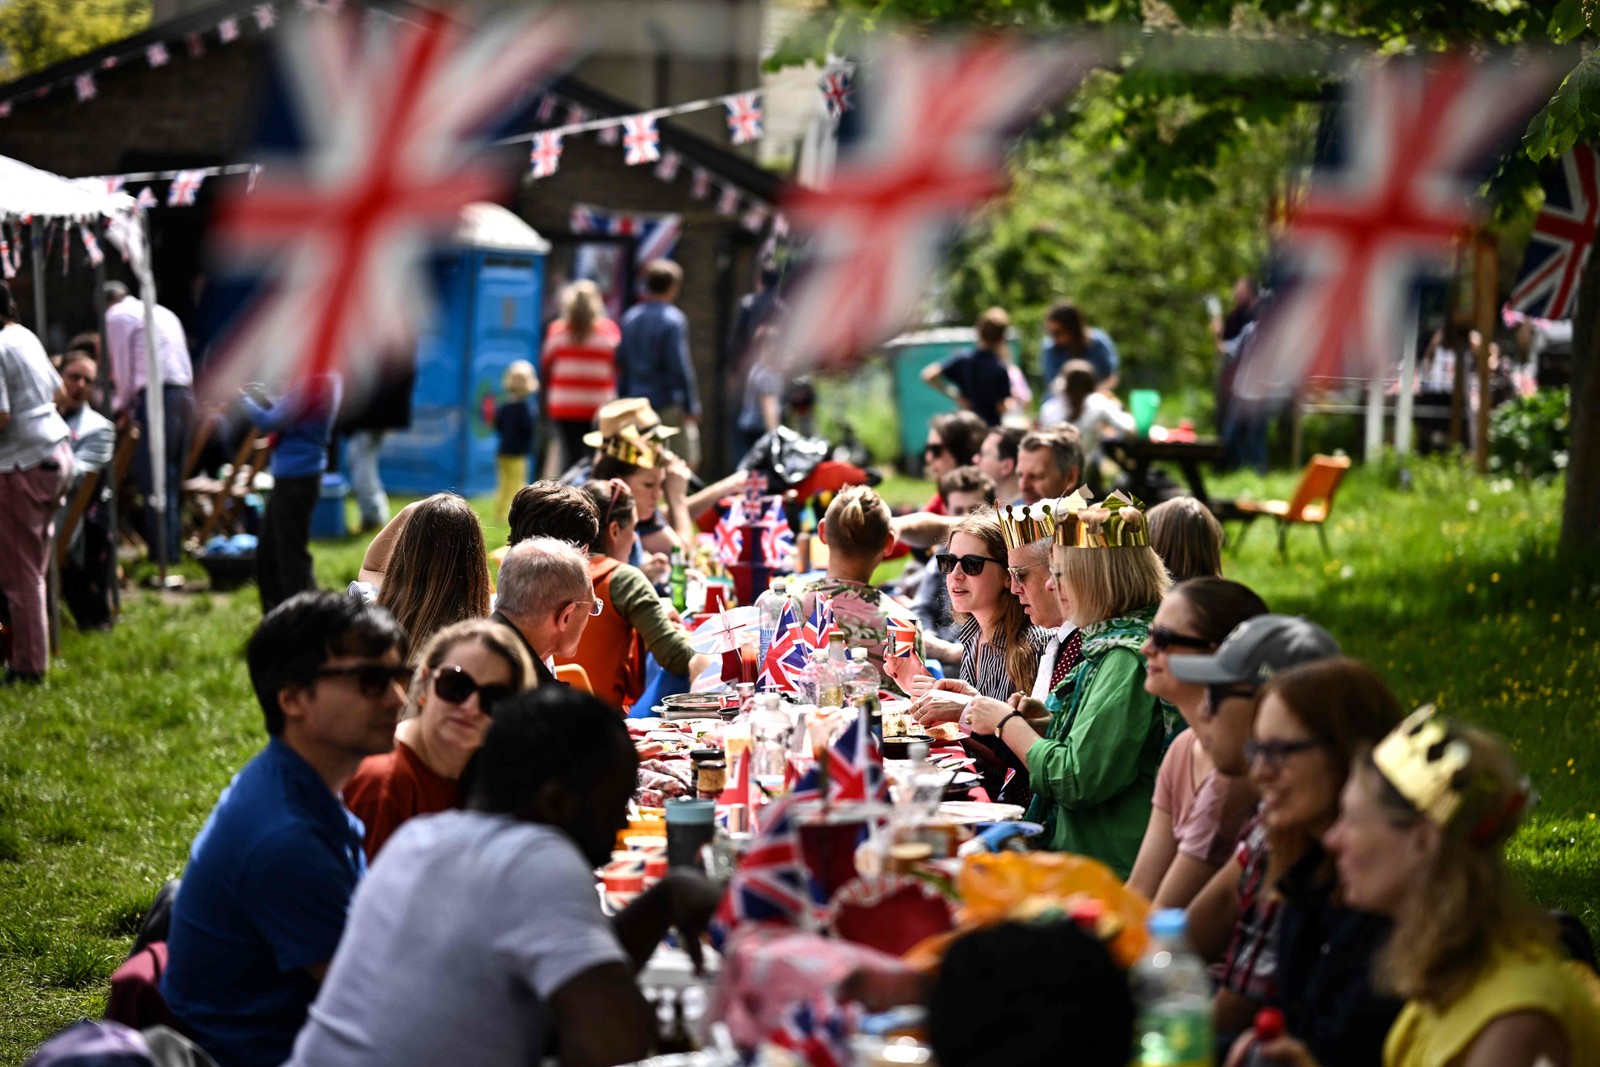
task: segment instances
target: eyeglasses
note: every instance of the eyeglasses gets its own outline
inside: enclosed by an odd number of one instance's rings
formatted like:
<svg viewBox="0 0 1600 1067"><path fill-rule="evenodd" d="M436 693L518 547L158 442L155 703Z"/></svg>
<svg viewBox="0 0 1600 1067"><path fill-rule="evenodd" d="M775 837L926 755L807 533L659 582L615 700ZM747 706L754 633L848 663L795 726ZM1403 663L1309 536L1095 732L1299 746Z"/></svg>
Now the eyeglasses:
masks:
<svg viewBox="0 0 1600 1067"><path fill-rule="evenodd" d="M445 665L436 669L433 676L434 693L451 704L462 705L474 694L478 694L479 709L486 715L491 715L495 704L515 694L516 690L511 686L499 684L481 684L469 673L458 665Z"/></svg>
<svg viewBox="0 0 1600 1067"><path fill-rule="evenodd" d="M1234 685L1212 685L1207 687L1207 705L1210 715L1214 716L1218 713L1223 702L1229 699L1253 699L1258 691L1254 687Z"/></svg>
<svg viewBox="0 0 1600 1067"><path fill-rule="evenodd" d="M1215 644L1202 638L1180 634L1166 627L1153 625L1149 630L1149 639L1152 647L1158 651L1165 651L1173 647L1207 650L1214 648Z"/></svg>
<svg viewBox="0 0 1600 1067"><path fill-rule="evenodd" d="M1251 740L1245 741L1244 754L1249 764L1253 765L1259 757L1266 769L1273 771L1280 770L1291 755L1324 747L1324 742L1314 739L1293 742L1279 741L1275 742Z"/></svg>
<svg viewBox="0 0 1600 1067"><path fill-rule="evenodd" d="M595 597L591 600L587 598L579 599L570 602L574 604L589 604L590 608L588 613L590 617L594 617L598 616L602 613L604 604L600 598Z"/></svg>
<svg viewBox="0 0 1600 1067"><path fill-rule="evenodd" d="M626 482L618 478L610 478L608 482L610 493L608 504L600 528L602 532L608 529L612 514L622 493L631 491Z"/></svg>
<svg viewBox="0 0 1600 1067"><path fill-rule="evenodd" d="M1006 567L1006 561L974 554L958 556L950 553L940 553L935 556L935 561L940 573L944 575L952 574L958 562L966 575L975 577L981 574L986 563L993 563Z"/></svg>
<svg viewBox="0 0 1600 1067"><path fill-rule="evenodd" d="M335 677L345 677L353 679L360 693L366 698L374 699L383 695L394 685L406 686L413 672L405 666L393 666L385 664L366 663L347 666L319 668L315 673L316 678Z"/></svg>
<svg viewBox="0 0 1600 1067"><path fill-rule="evenodd" d="M1024 581L1023 575L1032 570L1044 565L1042 561L1020 567L1012 566L1007 566L1007 571L1011 580L1019 584Z"/></svg>
<svg viewBox="0 0 1600 1067"><path fill-rule="evenodd" d="M924 446L923 454L925 457L936 458L946 455L947 449L943 444L929 443Z"/></svg>

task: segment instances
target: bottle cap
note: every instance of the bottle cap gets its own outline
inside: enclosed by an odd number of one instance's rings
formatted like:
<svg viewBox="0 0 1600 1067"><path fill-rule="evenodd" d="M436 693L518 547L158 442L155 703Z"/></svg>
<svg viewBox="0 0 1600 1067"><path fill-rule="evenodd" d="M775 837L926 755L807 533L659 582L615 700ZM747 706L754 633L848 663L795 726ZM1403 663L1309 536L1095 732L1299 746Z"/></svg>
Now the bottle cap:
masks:
<svg viewBox="0 0 1600 1067"><path fill-rule="evenodd" d="M1285 1019L1281 1010L1269 1007L1259 1010L1254 1019L1253 1031L1256 1038L1261 1041L1275 1040L1285 1034Z"/></svg>
<svg viewBox="0 0 1600 1067"><path fill-rule="evenodd" d="M1182 936L1186 930L1186 914L1183 909L1169 908L1152 912L1148 919L1147 926L1151 935L1157 937L1171 937Z"/></svg>
<svg viewBox="0 0 1600 1067"><path fill-rule="evenodd" d="M849 655L851 659L856 662L865 662L868 657L867 650L863 647L857 647L850 650Z"/></svg>

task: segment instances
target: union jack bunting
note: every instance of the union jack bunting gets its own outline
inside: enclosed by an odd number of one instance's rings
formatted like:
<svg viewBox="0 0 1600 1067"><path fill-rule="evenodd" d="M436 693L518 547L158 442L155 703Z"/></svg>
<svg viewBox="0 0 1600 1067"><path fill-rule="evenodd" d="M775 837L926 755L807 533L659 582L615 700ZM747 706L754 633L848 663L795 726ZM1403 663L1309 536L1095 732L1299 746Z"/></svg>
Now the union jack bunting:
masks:
<svg viewBox="0 0 1600 1067"><path fill-rule="evenodd" d="M758 471L749 471L746 477L743 493L743 498L747 507L751 510L759 513L762 509L762 505L769 483L765 473Z"/></svg>
<svg viewBox="0 0 1600 1067"><path fill-rule="evenodd" d="M170 58L168 51L164 43L158 42L150 45L146 48L145 53L148 65L152 68L158 68L167 64Z"/></svg>
<svg viewBox="0 0 1600 1067"><path fill-rule="evenodd" d="M549 122L553 117L557 102L555 96L548 94L541 94L536 111L536 119L541 122Z"/></svg>
<svg viewBox="0 0 1600 1067"><path fill-rule="evenodd" d="M239 37L239 29L237 20L233 18L227 18L218 23L218 39L223 43L231 43Z"/></svg>
<svg viewBox="0 0 1600 1067"><path fill-rule="evenodd" d="M888 639L886 653L895 658L908 658L915 655L918 632L917 627L913 622L890 619L887 625Z"/></svg>
<svg viewBox="0 0 1600 1067"><path fill-rule="evenodd" d="M1235 378L1234 396L1248 404L1285 398L1305 379L1322 376L1378 377L1392 363L1400 347L1406 313L1420 277L1447 272L1454 266L1456 242L1477 218L1480 168L1500 142L1546 94L1550 84L1536 61L1476 63L1463 53L1425 59L1393 59L1367 67L1353 82L1342 116L1343 164L1314 170L1303 202L1291 210L1277 249L1290 280L1263 319L1255 347L1244 359Z"/></svg>
<svg viewBox="0 0 1600 1067"><path fill-rule="evenodd" d="M966 44L895 41L883 53L869 114L868 135L838 167L828 188L794 190L783 209L815 250L815 264L794 291L788 327L780 336L777 359L792 375L821 364L848 365L915 317L925 281L936 274L937 254L955 226L1006 186L1005 146L1011 133L1025 125L1036 110L1069 86L1089 68L1088 48L1015 44L995 37Z"/></svg>
<svg viewBox="0 0 1600 1067"><path fill-rule="evenodd" d="M671 258L682 232L682 218L676 214L656 215L623 214L613 215L605 214L590 206L578 204L571 211L571 227L573 232L636 237L635 262L641 265L655 259Z"/></svg>
<svg viewBox="0 0 1600 1067"><path fill-rule="evenodd" d="M737 145L750 143L760 138L763 132L763 115L758 92L748 92L734 95L725 102L728 112L727 121L732 142Z"/></svg>
<svg viewBox="0 0 1600 1067"><path fill-rule="evenodd" d="M615 145L619 142L620 127L614 123L600 128L597 133L597 138L600 143L606 145Z"/></svg>
<svg viewBox="0 0 1600 1067"><path fill-rule="evenodd" d="M719 518L714 528L716 558L725 565L735 563L742 558L744 543L743 527L746 521L741 500L735 498L725 516Z"/></svg>
<svg viewBox="0 0 1600 1067"><path fill-rule="evenodd" d="M12 109L11 103L8 99L4 101L0 101L0 118L9 117Z"/></svg>
<svg viewBox="0 0 1600 1067"><path fill-rule="evenodd" d="M806 642L804 628L798 618L795 599L787 598L766 655L759 681L762 686L773 686L791 691L797 689L801 674L810 664L810 645Z"/></svg>
<svg viewBox="0 0 1600 1067"><path fill-rule="evenodd" d="M851 1049L851 1036L855 1029L854 1011L825 993L811 1000L797 1001L784 1010L780 1023L769 1032L766 1038L767 1043L783 1048L808 1067L844 1067L857 1061Z"/></svg>
<svg viewBox="0 0 1600 1067"><path fill-rule="evenodd" d="M80 235L90 266L99 266L104 260L104 255L94 234L86 225L79 224Z"/></svg>
<svg viewBox="0 0 1600 1067"><path fill-rule="evenodd" d="M804 625L803 632L805 641L814 649L821 649L827 646L830 634L841 632L835 620L831 596L818 596L814 602L812 610Z"/></svg>
<svg viewBox="0 0 1600 1067"><path fill-rule="evenodd" d="M255 5L252 10L252 16L258 29L264 31L273 27L277 20L276 11L271 3L261 3Z"/></svg>
<svg viewBox="0 0 1600 1067"><path fill-rule="evenodd" d="M8 229L0 224L0 275L7 279L15 277L16 272L11 261L11 241Z"/></svg>
<svg viewBox="0 0 1600 1067"><path fill-rule="evenodd" d="M85 101L94 98L97 94L97 88L95 80L91 73L77 75L74 81L76 96L79 101Z"/></svg>
<svg viewBox="0 0 1600 1067"><path fill-rule="evenodd" d="M254 195L235 194L221 206L214 232L221 255L230 263L261 270L270 282L225 338L220 364L210 377L214 396L225 396L246 380L292 383L343 371L353 392L372 379L386 353L407 350L428 307L428 260L434 245L451 240L465 204L499 197L510 181L483 149L495 122L511 109L525 90L547 77L574 37L569 17L555 13L489 27L469 39L463 26L444 11L428 9L393 22L363 25L355 18L316 18L288 27L281 56L293 118L283 122L301 137L300 152L270 156Z"/></svg>
<svg viewBox="0 0 1600 1067"><path fill-rule="evenodd" d="M836 119L841 118L843 114L854 109L853 86L854 65L847 63L839 63L826 70L818 83L823 95L825 106L829 116Z"/></svg>
<svg viewBox="0 0 1600 1067"><path fill-rule="evenodd" d="M534 135L530 152L531 176L536 179L548 178L557 172L562 151L562 133L555 131L544 131Z"/></svg>
<svg viewBox="0 0 1600 1067"><path fill-rule="evenodd" d="M581 106L575 105L568 105L565 114L566 116L565 121L567 125L580 125L588 122L588 114Z"/></svg>
<svg viewBox="0 0 1600 1067"><path fill-rule="evenodd" d="M703 200L710 194L711 178L709 172L702 168L696 167L692 173L691 195L697 200Z"/></svg>
<svg viewBox="0 0 1600 1067"><path fill-rule="evenodd" d="M191 33L186 35L185 39L188 52L191 58L198 58L203 56L206 50L202 36L198 33Z"/></svg>
<svg viewBox="0 0 1600 1067"><path fill-rule="evenodd" d="M750 207L743 216L741 221L742 225L746 230L758 233L764 225L768 216L767 208L758 204Z"/></svg>
<svg viewBox="0 0 1600 1067"><path fill-rule="evenodd" d="M120 176L110 176L105 178L106 190L107 194L116 194L123 190L125 183L125 179Z"/></svg>
<svg viewBox="0 0 1600 1067"><path fill-rule="evenodd" d="M139 208L148 210L158 205L158 200L150 186L145 186L140 191L136 199L136 204Z"/></svg>
<svg viewBox="0 0 1600 1067"><path fill-rule="evenodd" d="M637 165L654 162L660 160L659 135L655 117L647 115L625 117L622 124L624 128L625 165Z"/></svg>
<svg viewBox="0 0 1600 1067"><path fill-rule="evenodd" d="M167 205L172 206L186 206L193 205L206 176L204 170L180 170L172 180L168 190Z"/></svg>
<svg viewBox="0 0 1600 1067"><path fill-rule="evenodd" d="M1600 155L1593 146L1584 145L1566 154L1545 180L1545 203L1537 218L1518 279L1509 301L1512 308L1540 318L1555 320L1571 318L1575 311L1578 285L1594 242L1600 214Z"/></svg>
<svg viewBox="0 0 1600 1067"><path fill-rule="evenodd" d="M107 56L101 60L101 65L102 69L110 70L116 68L120 61L117 56Z"/></svg>
<svg viewBox="0 0 1600 1067"><path fill-rule="evenodd" d="M738 190L731 186L722 186L717 200L716 209L719 214L725 217L731 217L737 213L739 205L739 197Z"/></svg>
<svg viewBox="0 0 1600 1067"><path fill-rule="evenodd" d="M679 172L682 160L676 152L667 151L662 153L661 159L654 172L655 176L662 181L673 181Z"/></svg>

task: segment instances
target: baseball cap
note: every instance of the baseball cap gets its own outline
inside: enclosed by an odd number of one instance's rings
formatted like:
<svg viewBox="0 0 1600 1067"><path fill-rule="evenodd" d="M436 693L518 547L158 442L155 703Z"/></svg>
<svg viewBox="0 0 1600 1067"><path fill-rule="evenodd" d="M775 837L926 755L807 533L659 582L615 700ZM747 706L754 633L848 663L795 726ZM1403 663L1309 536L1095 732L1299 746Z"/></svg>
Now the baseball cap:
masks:
<svg viewBox="0 0 1600 1067"><path fill-rule="evenodd" d="M1169 657L1167 668L1172 676L1185 683L1208 685L1235 683L1261 684L1277 672L1299 664L1340 655L1340 646L1325 629L1303 617L1267 614L1249 618L1234 628L1212 656L1188 655Z"/></svg>

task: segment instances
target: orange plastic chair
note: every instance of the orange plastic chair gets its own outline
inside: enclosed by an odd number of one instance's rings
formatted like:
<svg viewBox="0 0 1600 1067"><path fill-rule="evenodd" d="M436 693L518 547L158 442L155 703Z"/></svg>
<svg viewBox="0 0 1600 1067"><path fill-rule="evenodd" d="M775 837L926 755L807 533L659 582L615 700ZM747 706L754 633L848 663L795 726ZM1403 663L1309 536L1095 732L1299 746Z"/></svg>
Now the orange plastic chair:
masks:
<svg viewBox="0 0 1600 1067"><path fill-rule="evenodd" d="M592 684L586 670L582 665L575 663L569 664L557 664L553 670L557 680L565 683L573 688L592 694L593 692Z"/></svg>
<svg viewBox="0 0 1600 1067"><path fill-rule="evenodd" d="M1234 502L1234 511L1244 524L1240 534L1239 543L1255 518L1265 515L1277 521L1279 557L1286 557L1286 536L1290 527L1299 523L1316 527L1325 556L1330 553L1326 535L1326 523L1331 514L1336 492L1352 461L1348 457L1317 454L1312 457L1291 500L1254 501L1242 499Z"/></svg>

